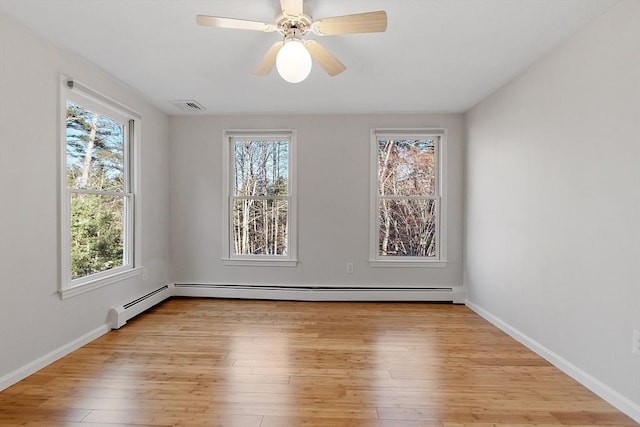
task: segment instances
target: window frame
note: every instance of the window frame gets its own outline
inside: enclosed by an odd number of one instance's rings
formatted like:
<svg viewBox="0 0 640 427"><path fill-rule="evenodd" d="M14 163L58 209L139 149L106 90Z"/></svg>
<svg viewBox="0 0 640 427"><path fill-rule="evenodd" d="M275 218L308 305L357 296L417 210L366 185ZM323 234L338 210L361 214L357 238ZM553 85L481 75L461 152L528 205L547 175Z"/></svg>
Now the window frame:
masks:
<svg viewBox="0 0 640 427"><path fill-rule="evenodd" d="M386 128L384 129L371 129L370 146L370 226L369 262L371 267L445 267L447 262L446 253L446 226L447 212L446 171L446 128ZM436 204L435 230L436 248L436 257L401 256L383 256L379 254L379 203L382 198L379 194L378 181L378 138L399 139L416 139L434 137L439 137L435 144L436 166L435 187L436 193L432 196L400 196L396 199L434 200Z"/></svg>
<svg viewBox="0 0 640 427"><path fill-rule="evenodd" d="M139 169L138 142L140 141L141 115L112 99L99 93L77 81L61 75L60 109L59 194L60 228L60 276L59 295L64 299L141 275L142 271L140 264L141 256L140 215L137 206L138 196ZM67 102L71 102L86 109L122 123L124 130L124 165L125 187L121 193L97 190L73 189L69 188L67 182L67 147L66 110ZM96 194L123 197L124 215L124 244L123 265L108 270L73 279L71 275L71 194Z"/></svg>
<svg viewBox="0 0 640 427"><path fill-rule="evenodd" d="M230 129L224 131L223 140L223 237L222 263L228 266L272 266L295 267L297 263L297 207L296 198L297 164L296 158L297 132L291 129L261 130L242 130ZM233 249L233 227L231 223L232 217L231 210L233 206L232 200L235 196L233 187L235 168L235 159L232 147L236 139L274 140L279 139L288 141L288 156L287 163L288 171L287 196L264 196L259 199L286 199L288 206L287 255L235 255Z"/></svg>

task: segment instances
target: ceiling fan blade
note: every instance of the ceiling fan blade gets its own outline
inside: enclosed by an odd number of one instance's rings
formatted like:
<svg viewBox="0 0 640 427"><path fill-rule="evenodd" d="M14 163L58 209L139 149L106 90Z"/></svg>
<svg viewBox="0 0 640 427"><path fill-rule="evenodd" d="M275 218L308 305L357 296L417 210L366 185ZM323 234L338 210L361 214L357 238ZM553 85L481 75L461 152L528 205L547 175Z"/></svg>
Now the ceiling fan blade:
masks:
<svg viewBox="0 0 640 427"><path fill-rule="evenodd" d="M268 75L273 68L276 62L276 58L278 53L284 44L284 41L280 41L273 44L268 50L254 69L253 74L257 76L264 76Z"/></svg>
<svg viewBox="0 0 640 427"><path fill-rule="evenodd" d="M327 18L316 21L312 24L312 29L315 34L320 35L333 35L351 33L361 33L384 32L387 28L387 15L385 11L376 11L349 15L339 16Z"/></svg>
<svg viewBox="0 0 640 427"><path fill-rule="evenodd" d="M296 16L303 14L303 0L280 0L282 11L285 15Z"/></svg>
<svg viewBox="0 0 640 427"><path fill-rule="evenodd" d="M196 21L198 25L205 26L211 26L221 28L238 29L271 32L275 31L275 27L272 25L256 21L238 19L203 15L197 15Z"/></svg>
<svg viewBox="0 0 640 427"><path fill-rule="evenodd" d="M307 40L304 44L312 57L330 76L334 76L343 72L347 68L340 61L318 42L314 40Z"/></svg>

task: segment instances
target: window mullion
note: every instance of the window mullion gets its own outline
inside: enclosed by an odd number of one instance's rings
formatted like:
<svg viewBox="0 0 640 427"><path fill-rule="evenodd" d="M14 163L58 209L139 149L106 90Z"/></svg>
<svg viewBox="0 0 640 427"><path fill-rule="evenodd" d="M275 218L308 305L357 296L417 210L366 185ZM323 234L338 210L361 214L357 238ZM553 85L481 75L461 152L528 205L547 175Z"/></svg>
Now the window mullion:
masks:
<svg viewBox="0 0 640 427"><path fill-rule="evenodd" d="M82 194L102 195L118 197L119 196L132 196L134 193L126 192L118 192L101 190L81 189L71 188L66 189L71 193Z"/></svg>
<svg viewBox="0 0 640 427"><path fill-rule="evenodd" d="M254 200L288 200L290 196L250 196L238 195L234 195L230 197L237 200L239 199Z"/></svg>
<svg viewBox="0 0 640 427"><path fill-rule="evenodd" d="M379 195L376 197L380 200L437 200L439 196L410 196L390 195Z"/></svg>

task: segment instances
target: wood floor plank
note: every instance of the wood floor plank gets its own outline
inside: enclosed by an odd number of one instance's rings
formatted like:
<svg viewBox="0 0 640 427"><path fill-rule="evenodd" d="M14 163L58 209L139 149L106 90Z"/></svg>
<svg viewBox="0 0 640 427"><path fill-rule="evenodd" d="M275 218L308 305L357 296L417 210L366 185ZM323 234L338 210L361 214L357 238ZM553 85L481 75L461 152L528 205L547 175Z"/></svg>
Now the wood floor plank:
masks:
<svg viewBox="0 0 640 427"><path fill-rule="evenodd" d="M314 419L293 417L275 416L265 416L260 427L360 427L364 426L371 427L442 427L442 423L438 421L432 422L422 420L418 421L380 420L376 419L363 421L364 420L352 420L325 418Z"/></svg>
<svg viewBox="0 0 640 427"><path fill-rule="evenodd" d="M189 426L254 427L554 427L639 426L633 421L463 306L419 303L316 303L174 298L130 321L124 328L109 333L0 393L0 426L135 427Z"/></svg>

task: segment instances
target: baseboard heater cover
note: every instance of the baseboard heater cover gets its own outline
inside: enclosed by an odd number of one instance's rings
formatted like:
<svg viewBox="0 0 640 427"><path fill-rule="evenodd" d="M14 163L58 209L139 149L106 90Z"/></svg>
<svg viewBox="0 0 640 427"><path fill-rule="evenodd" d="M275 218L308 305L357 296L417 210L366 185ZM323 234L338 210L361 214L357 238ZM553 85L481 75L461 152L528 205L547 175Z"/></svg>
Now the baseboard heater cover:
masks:
<svg viewBox="0 0 640 427"><path fill-rule="evenodd" d="M173 296L201 297L288 300L313 301L447 301L464 304L464 293L462 288L452 287L395 287L361 286L273 285L227 284L189 283L175 283Z"/></svg>
<svg viewBox="0 0 640 427"><path fill-rule="evenodd" d="M109 318L112 329L118 329L125 325L128 320L156 305L173 295L173 285L165 285L142 296L124 304L111 308L109 314Z"/></svg>

